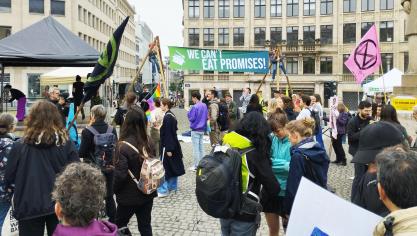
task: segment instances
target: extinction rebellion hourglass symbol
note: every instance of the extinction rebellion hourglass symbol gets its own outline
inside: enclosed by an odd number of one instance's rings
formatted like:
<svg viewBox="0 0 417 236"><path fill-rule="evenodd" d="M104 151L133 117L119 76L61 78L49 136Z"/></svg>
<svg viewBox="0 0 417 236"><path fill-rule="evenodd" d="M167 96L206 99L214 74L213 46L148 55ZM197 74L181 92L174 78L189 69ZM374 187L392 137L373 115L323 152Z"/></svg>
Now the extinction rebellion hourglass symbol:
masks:
<svg viewBox="0 0 417 236"><path fill-rule="evenodd" d="M378 52L376 42L370 39L367 39L359 44L354 53L354 60L357 66L362 70L366 70L373 67L377 62L377 54ZM370 54L369 52L374 52L374 54Z"/></svg>

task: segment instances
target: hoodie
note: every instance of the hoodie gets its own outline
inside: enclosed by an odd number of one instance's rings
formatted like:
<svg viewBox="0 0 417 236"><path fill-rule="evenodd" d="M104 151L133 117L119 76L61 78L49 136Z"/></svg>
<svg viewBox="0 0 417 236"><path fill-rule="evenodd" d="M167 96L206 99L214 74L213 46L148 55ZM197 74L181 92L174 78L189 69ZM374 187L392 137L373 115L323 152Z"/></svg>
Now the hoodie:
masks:
<svg viewBox="0 0 417 236"><path fill-rule="evenodd" d="M410 207L412 208L403 209L395 211L381 221L375 228L373 235L376 236L384 236L386 229L384 222L386 222L388 218L393 218L393 226L392 231L394 236L410 236L417 235L417 207Z"/></svg>
<svg viewBox="0 0 417 236"><path fill-rule="evenodd" d="M289 168L291 157L290 150L291 144L287 136L282 139L272 134L271 135L272 142L271 151L271 155L272 169L274 174L280 185L281 189L279 196L285 196L285 192L287 184L287 180L289 172Z"/></svg>
<svg viewBox="0 0 417 236"><path fill-rule="evenodd" d="M192 131L200 131L204 132L206 129L207 123L208 111L207 106L203 103L199 101L194 105L188 113L188 117Z"/></svg>
<svg viewBox="0 0 417 236"><path fill-rule="evenodd" d="M318 177L324 185L327 185L327 176L329 165L329 159L326 152L322 146L318 143L314 141L313 137L310 137L303 140L291 148L291 157L289 173L287 181L286 196L284 207L286 213L289 214L291 211L292 205L297 192L298 187L302 177L306 177L306 169L304 165L304 160L305 156L309 158L313 165L314 170Z"/></svg>
<svg viewBox="0 0 417 236"><path fill-rule="evenodd" d="M93 220L88 226L84 227L79 227L65 226L61 224L57 225L56 229L53 235L54 236L75 236L73 235L82 236L116 236L118 235L117 231L117 226L113 224L106 221Z"/></svg>

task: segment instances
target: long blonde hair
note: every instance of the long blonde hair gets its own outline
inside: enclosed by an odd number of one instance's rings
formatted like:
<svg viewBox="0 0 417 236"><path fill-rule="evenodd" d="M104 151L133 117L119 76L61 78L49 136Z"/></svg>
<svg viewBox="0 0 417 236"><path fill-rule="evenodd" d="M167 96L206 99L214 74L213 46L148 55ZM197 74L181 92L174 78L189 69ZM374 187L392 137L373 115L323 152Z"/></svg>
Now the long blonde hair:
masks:
<svg viewBox="0 0 417 236"><path fill-rule="evenodd" d="M29 114L25 122L25 128L23 136L24 143L33 144L43 144L52 145L50 144L60 145L65 144L68 140L68 135L66 130L64 127L62 116L57 108L53 103L44 100L40 100L31 106Z"/></svg>
<svg viewBox="0 0 417 236"><path fill-rule="evenodd" d="M275 113L275 112L278 107L278 103L276 99L274 98L272 99L268 102L268 114L270 114Z"/></svg>
<svg viewBox="0 0 417 236"><path fill-rule="evenodd" d="M313 131L315 126L315 120L309 117L299 120L294 120L289 122L285 127L286 130L291 133L297 133L303 138L307 137L311 137L313 135Z"/></svg>

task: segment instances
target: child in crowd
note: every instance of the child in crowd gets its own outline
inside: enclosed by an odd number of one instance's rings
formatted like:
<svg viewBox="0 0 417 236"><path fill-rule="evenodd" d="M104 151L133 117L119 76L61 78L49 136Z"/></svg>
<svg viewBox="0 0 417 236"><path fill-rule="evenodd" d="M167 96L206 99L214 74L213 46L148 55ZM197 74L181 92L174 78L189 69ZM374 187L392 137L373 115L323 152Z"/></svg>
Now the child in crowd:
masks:
<svg viewBox="0 0 417 236"><path fill-rule="evenodd" d="M293 203L300 181L303 176L325 189L327 185L327 176L329 164L329 159L324 148L312 138L315 123L314 119L309 117L289 122L285 128L292 146L291 151L291 157L289 173L287 182L284 206L286 214L290 214Z"/></svg>
<svg viewBox="0 0 417 236"><path fill-rule="evenodd" d="M85 235L94 236L117 236L117 226L106 221L96 220L100 211L104 206L103 202L105 197L106 187L104 177L100 170L93 167L85 163L74 163L67 166L63 172L56 180L54 189L52 193L52 198L56 201L55 206L55 212L61 223L57 226L53 236L60 236Z"/></svg>
<svg viewBox="0 0 417 236"><path fill-rule="evenodd" d="M16 126L17 120L15 117L10 114L6 113L2 113L0 116L0 235L1 233L2 226L9 209L11 205L11 200L13 193L12 186L9 186L5 180L5 172L7 165L9 157L10 152L12 148L15 138L13 134Z"/></svg>
<svg viewBox="0 0 417 236"><path fill-rule="evenodd" d="M281 108L277 108L276 111L269 115L268 122L270 124L272 132L270 136L272 141L271 152L272 169L274 174L280 185L281 189L278 196L278 201L271 199L268 195L263 192L261 201L269 229L269 236L279 236L279 218L282 217L284 228L286 227L287 220L285 217L283 210L283 206L288 176L291 157L290 152L291 144L285 131L285 126L288 122L287 116Z"/></svg>

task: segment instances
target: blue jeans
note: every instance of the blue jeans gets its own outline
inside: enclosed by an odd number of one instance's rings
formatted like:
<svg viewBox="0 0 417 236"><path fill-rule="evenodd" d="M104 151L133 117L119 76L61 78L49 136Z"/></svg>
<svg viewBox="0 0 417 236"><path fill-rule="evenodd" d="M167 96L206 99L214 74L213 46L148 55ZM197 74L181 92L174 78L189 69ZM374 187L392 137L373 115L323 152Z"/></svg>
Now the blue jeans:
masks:
<svg viewBox="0 0 417 236"><path fill-rule="evenodd" d="M0 202L0 235L1 233L3 224L6 216L10 208L11 204L10 202Z"/></svg>
<svg viewBox="0 0 417 236"><path fill-rule="evenodd" d="M257 228L256 222L248 222L240 221L232 219L220 219L221 229L222 236L255 236L258 226Z"/></svg>
<svg viewBox="0 0 417 236"><path fill-rule="evenodd" d="M193 148L194 165L195 169L198 165L198 164L203 157L204 155L204 147L203 142L204 132L202 131L191 131L191 136Z"/></svg>
<svg viewBox="0 0 417 236"><path fill-rule="evenodd" d="M176 191L177 189L178 181L178 177L169 177L171 178L166 178L164 183L157 189L158 193L162 194L166 194L170 191Z"/></svg>

